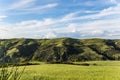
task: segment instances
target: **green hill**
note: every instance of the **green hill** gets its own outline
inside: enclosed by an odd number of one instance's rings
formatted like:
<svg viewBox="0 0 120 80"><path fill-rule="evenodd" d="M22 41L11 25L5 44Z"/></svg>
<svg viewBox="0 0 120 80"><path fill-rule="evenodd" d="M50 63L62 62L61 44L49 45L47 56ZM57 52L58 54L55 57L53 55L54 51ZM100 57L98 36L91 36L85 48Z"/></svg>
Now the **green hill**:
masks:
<svg viewBox="0 0 120 80"><path fill-rule="evenodd" d="M0 61L3 61L4 58L5 62L12 61L12 60L17 61L23 62L24 61L37 61L54 62L63 62L70 61L68 62L75 61L85 61L108 60L120 60L120 40L99 39L78 39L66 38L48 39L26 39L23 38L19 39L1 39L0 42Z"/></svg>

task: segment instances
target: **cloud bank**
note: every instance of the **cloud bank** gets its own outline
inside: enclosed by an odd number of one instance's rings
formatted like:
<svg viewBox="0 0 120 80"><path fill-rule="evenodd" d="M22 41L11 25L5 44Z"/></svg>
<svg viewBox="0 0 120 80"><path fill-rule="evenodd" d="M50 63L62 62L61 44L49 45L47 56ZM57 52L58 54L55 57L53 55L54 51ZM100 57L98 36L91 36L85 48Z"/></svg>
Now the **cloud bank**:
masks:
<svg viewBox="0 0 120 80"><path fill-rule="evenodd" d="M99 10L78 10L70 12L67 13L59 17L55 17L49 18L49 17L41 19L41 20L36 19L24 20L14 23L10 23L2 21L0 23L0 38L19 38L23 37L28 38L53 38L64 37L83 38L120 38L120 3L116 0L108 0L109 4L111 4L113 5ZM38 6L33 6L36 0L20 0L16 3L18 3L18 5L14 4L8 9L11 10L19 10L19 9L26 12L27 10L28 12L35 11L45 9L49 11L49 8L53 8L61 6L58 2L51 3L43 5ZM8 16L0 16L0 20L1 20L7 17ZM32 5L27 5L30 4ZM74 2L76 2L75 0Z"/></svg>

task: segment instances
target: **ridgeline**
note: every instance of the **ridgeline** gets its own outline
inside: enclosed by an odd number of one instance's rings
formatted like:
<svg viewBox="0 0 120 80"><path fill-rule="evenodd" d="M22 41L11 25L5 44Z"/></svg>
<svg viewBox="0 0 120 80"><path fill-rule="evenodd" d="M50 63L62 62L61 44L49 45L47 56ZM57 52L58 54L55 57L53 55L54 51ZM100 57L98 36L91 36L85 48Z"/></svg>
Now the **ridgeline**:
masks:
<svg viewBox="0 0 120 80"><path fill-rule="evenodd" d="M92 39L81 39L65 38L47 39L26 39L23 38L19 39L1 39L0 42L0 61L3 61L3 58L5 62L9 62L13 60L14 58L14 60L22 62L27 61L37 61L54 62L65 62L82 61L90 61L107 60L120 60L120 40L114 39L116 40L104 39L96 39L98 38Z"/></svg>

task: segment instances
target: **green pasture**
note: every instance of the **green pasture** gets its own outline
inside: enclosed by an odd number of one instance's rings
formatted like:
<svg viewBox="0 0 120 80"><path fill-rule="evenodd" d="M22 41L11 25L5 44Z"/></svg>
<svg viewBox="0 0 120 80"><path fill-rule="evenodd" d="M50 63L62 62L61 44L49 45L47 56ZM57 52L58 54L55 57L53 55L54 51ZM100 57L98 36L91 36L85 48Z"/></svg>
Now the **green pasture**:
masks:
<svg viewBox="0 0 120 80"><path fill-rule="evenodd" d="M94 61L90 62L77 62L74 64L82 64L86 63L91 65L86 66L82 65L78 65L64 64L46 64L42 63L39 65L34 65L26 66L26 68L22 76L21 80L120 80L120 61ZM25 66L23 66L19 68L21 68L21 69Z"/></svg>

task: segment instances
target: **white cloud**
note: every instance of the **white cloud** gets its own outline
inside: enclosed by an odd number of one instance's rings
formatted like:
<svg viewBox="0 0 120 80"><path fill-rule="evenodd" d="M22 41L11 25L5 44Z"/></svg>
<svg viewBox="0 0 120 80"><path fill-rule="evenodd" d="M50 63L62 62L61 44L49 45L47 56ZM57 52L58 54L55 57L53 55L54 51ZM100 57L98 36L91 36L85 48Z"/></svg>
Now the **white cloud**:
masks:
<svg viewBox="0 0 120 80"><path fill-rule="evenodd" d="M85 31L81 31L80 33L82 37L102 37L106 35L105 32L106 31L100 30L90 30L92 31L87 30Z"/></svg>
<svg viewBox="0 0 120 80"><path fill-rule="evenodd" d="M99 20L90 22L83 24L82 24L80 29L82 30L86 29L85 30L87 29L88 30L98 29L105 30L118 30L120 27L119 28L120 22L120 18L112 18L114 19L106 20Z"/></svg>
<svg viewBox="0 0 120 80"><path fill-rule="evenodd" d="M6 16L0 16L0 19L8 17Z"/></svg>
<svg viewBox="0 0 120 80"><path fill-rule="evenodd" d="M110 2L114 4L118 4L117 0L110 0Z"/></svg>
<svg viewBox="0 0 120 80"><path fill-rule="evenodd" d="M42 10L46 9L53 8L59 5L57 4L59 3L52 3L50 4L43 5L39 6L35 6L30 8L26 8L22 10L33 11Z"/></svg>
<svg viewBox="0 0 120 80"><path fill-rule="evenodd" d="M52 10L52 8L54 8L58 6L58 3L52 3L54 2L50 3L46 3L38 5L37 2L37 0L17 0L19 1L14 1L14 3L8 5L8 7L6 7L2 10L0 11L2 11L6 14L11 15L19 15L23 14L21 15L26 14L33 13L38 14L42 14L51 10L50 9Z"/></svg>
<svg viewBox="0 0 120 80"><path fill-rule="evenodd" d="M31 29L29 28L34 28L43 27L44 29L44 26L49 26L54 24L57 23L54 19L48 18L45 19L40 21L41 20L33 20L23 21L15 24L16 26L21 27L22 25L22 29L24 26L27 30L27 28Z"/></svg>
<svg viewBox="0 0 120 80"><path fill-rule="evenodd" d="M56 35L52 32L48 32L45 36L42 37L45 38L56 38L58 36Z"/></svg>
<svg viewBox="0 0 120 80"><path fill-rule="evenodd" d="M82 34L80 35L85 35L82 37L86 37L84 36L88 37L92 37L90 36L94 37L109 38L120 38L119 35L120 37L120 32L119 34L120 30L120 26L119 28L120 22L120 18L112 18L114 19L106 20L102 20L92 21L87 23L81 24L77 24L77 28L76 26L77 30L78 31Z"/></svg>
<svg viewBox="0 0 120 80"><path fill-rule="evenodd" d="M64 21L68 21L81 20L88 20L88 22L84 23L80 24L82 23L77 24L79 23L76 24L76 33L77 31L79 35L80 34L83 37L96 37L111 38L120 38L119 35L120 37L120 33L119 34L118 32L120 32L120 16L119 17L120 13L120 4L118 3L117 2L116 6L111 7L104 9L100 11L99 12L99 13L92 14L85 16L80 16L80 17L78 16L79 12L79 11L74 13L68 14L66 19L66 15L64 18L63 16ZM91 20L91 19L95 19L96 20ZM116 33L117 31L117 34Z"/></svg>
<svg viewBox="0 0 120 80"><path fill-rule="evenodd" d="M94 30L90 33L93 35L99 35L104 34L104 31L100 30Z"/></svg>
<svg viewBox="0 0 120 80"><path fill-rule="evenodd" d="M51 8L58 6L58 3L51 3L53 4L48 4L38 8L38 9L42 9Z"/></svg>
<svg viewBox="0 0 120 80"><path fill-rule="evenodd" d="M81 17L77 16L82 13L85 13L83 14L88 13L98 13L100 11L91 11L86 10L82 11L78 11L70 13L66 15L61 19L64 21L74 20L85 19L93 17L91 16L93 15L85 16L79 16Z"/></svg>
<svg viewBox="0 0 120 80"><path fill-rule="evenodd" d="M2 37L2 39L6 38L4 39L9 38L13 38L14 36L15 35L11 33L13 32L9 32L9 30L4 28L0 28L0 40Z"/></svg>
<svg viewBox="0 0 120 80"><path fill-rule="evenodd" d="M120 4L118 3L117 2L116 6L114 6L104 9L100 11L89 11L94 13L96 14L92 14L83 16L77 16L82 12L79 11L68 14L64 17L63 18L62 20L64 21L77 20L90 19L97 19L105 17L111 17L109 16L119 15L120 13ZM87 12L89 12L88 10Z"/></svg>
<svg viewBox="0 0 120 80"><path fill-rule="evenodd" d="M27 7L29 7L31 3L32 5L32 3L36 1L34 0L17 0L19 1L14 3L7 9L19 9Z"/></svg>
<svg viewBox="0 0 120 80"><path fill-rule="evenodd" d="M18 38L23 37L38 38L36 37L41 38L53 38L58 37L63 35L64 36L66 34L70 36L72 36L71 34L77 33L73 36L79 35L82 37L92 37L90 36L95 37L113 37L119 35L120 35L120 33L118 33L120 30L120 26L119 28L120 23L120 19L118 18L119 19L114 18L116 19L106 20L101 20L93 21L86 23L81 24L79 23L70 23L67 25L65 25L61 27L52 27L59 24L57 23L53 24L47 24L47 21L48 20L40 21L31 21L27 22L27 21L23 23L22 21L22 23L12 24L11 25L9 24L1 25L0 27L3 27L4 25L4 30L2 29L0 29L2 33L0 36L0 37L5 38L11 38L16 37ZM31 24L29 23L34 22ZM58 25L61 26L61 24ZM118 32L117 33L117 34L114 33ZM47 25L46 27L46 23ZM38 36L35 36L36 35ZM82 36L83 35L85 36Z"/></svg>
<svg viewBox="0 0 120 80"><path fill-rule="evenodd" d="M58 37L64 34L64 35L66 34L70 36L72 36L72 33L74 36L85 37L97 37L116 38L120 38L119 35L120 37L120 4L115 5L117 6L110 7L102 10L98 12L99 11L88 11L88 13L92 13L85 16L79 16L79 15L81 11L74 12L66 15L61 18L57 19L49 18L47 18L43 20L32 20L24 21L13 24L4 23L4 25L0 25L0 28L3 27L4 27L5 30L1 29L0 30L1 30L2 34L1 33L0 37L5 38L22 37L27 37L36 38L37 35L40 38L53 38ZM43 6L43 8L45 8L54 7L58 5L56 4ZM88 22L80 22L80 20L88 20ZM74 20L76 20L78 21L74 23ZM110 19L107 19L108 17ZM9 31L4 31L7 30ZM105 18L106 16L107 18ZM1 18L2 20L2 17ZM95 20L92 20L93 19ZM80 23L77 23L78 22Z"/></svg>
<svg viewBox="0 0 120 80"><path fill-rule="evenodd" d="M77 17L75 16L81 12L82 11L78 11L76 12L70 13L64 16L63 19L64 20L68 20L74 17Z"/></svg>
<svg viewBox="0 0 120 80"><path fill-rule="evenodd" d="M0 16L0 21L5 18L8 16Z"/></svg>
<svg viewBox="0 0 120 80"><path fill-rule="evenodd" d="M67 28L68 30L66 31L72 32L76 32L76 24L70 24Z"/></svg>

